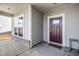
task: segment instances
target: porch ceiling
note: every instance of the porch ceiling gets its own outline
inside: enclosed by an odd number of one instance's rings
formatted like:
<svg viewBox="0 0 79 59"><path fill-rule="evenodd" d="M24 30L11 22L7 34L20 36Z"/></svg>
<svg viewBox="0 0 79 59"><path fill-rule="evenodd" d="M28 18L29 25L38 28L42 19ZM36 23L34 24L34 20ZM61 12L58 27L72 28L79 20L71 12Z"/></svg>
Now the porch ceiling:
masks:
<svg viewBox="0 0 79 59"><path fill-rule="evenodd" d="M42 12L45 12L50 9L55 8L66 4L64 3L32 3L31 5L35 6L34 7Z"/></svg>
<svg viewBox="0 0 79 59"><path fill-rule="evenodd" d="M22 11L26 6L26 4L20 3L0 3L0 11L10 14L16 14L18 12Z"/></svg>
<svg viewBox="0 0 79 59"><path fill-rule="evenodd" d="M21 11L26 7L27 3L4 3L0 3L0 11L5 12L9 14L16 14L16 13ZM64 3L29 3L27 4L31 4L33 6L37 9L41 11L42 12L44 12L52 8L58 7L66 4Z"/></svg>

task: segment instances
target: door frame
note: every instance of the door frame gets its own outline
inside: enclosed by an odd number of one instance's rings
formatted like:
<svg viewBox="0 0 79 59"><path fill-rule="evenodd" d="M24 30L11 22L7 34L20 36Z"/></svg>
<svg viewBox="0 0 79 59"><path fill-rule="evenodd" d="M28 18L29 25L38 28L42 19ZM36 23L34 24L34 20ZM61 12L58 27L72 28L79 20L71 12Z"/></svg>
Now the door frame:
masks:
<svg viewBox="0 0 79 59"><path fill-rule="evenodd" d="M48 35L47 33L48 39L48 43L51 43L56 44L61 46L65 46L65 14L58 14L60 15L48 16L47 22L48 20L47 24L48 22L47 27L48 25L48 31L47 29ZM49 36L50 38L49 27L49 19L51 18L55 18L56 17L62 17L62 44L57 43L53 42L50 42Z"/></svg>

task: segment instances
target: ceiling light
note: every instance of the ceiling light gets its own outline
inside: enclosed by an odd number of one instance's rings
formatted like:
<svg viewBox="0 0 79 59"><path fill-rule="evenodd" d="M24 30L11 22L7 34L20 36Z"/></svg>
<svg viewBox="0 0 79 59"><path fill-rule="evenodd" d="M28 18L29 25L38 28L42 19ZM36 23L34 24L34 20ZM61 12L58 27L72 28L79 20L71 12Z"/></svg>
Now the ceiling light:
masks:
<svg viewBox="0 0 79 59"><path fill-rule="evenodd" d="M7 8L9 10L12 8Z"/></svg>
<svg viewBox="0 0 79 59"><path fill-rule="evenodd" d="M52 3L55 4L57 3Z"/></svg>

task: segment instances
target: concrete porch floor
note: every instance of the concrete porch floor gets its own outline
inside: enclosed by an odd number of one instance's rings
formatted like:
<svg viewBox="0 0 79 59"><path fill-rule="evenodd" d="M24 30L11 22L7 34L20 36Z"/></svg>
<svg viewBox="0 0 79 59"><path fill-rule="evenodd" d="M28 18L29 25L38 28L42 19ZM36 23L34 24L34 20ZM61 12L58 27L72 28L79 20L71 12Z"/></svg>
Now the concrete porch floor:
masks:
<svg viewBox="0 0 79 59"><path fill-rule="evenodd" d="M9 40L0 41L0 56L69 56L67 55L74 56L78 56L78 54L70 52L71 53L67 52L63 52L65 51L63 49L59 49L54 47L49 46L46 42L40 43L39 45L32 47L34 48L29 49L29 43L25 40L18 38L12 36L12 38L13 39Z"/></svg>
<svg viewBox="0 0 79 59"><path fill-rule="evenodd" d="M22 56L78 56L78 54L76 53L70 52L66 52L62 49L59 49L54 47L48 46L48 44L44 42L36 46L31 49L30 49L27 51L19 55Z"/></svg>
<svg viewBox="0 0 79 59"><path fill-rule="evenodd" d="M12 36L11 39L8 40L4 40L0 41L0 56L15 56L21 54L23 52L28 50L29 46L28 47L28 42L19 38Z"/></svg>

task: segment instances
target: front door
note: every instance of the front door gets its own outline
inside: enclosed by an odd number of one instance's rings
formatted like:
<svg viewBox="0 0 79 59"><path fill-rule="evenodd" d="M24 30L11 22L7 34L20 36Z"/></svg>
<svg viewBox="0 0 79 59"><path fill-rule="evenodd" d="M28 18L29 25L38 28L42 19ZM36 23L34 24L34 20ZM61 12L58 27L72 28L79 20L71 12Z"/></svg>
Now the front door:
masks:
<svg viewBox="0 0 79 59"><path fill-rule="evenodd" d="M53 18L49 18L49 36L50 36L49 40L50 42L54 42L57 43L62 44L62 17L57 17Z"/></svg>

